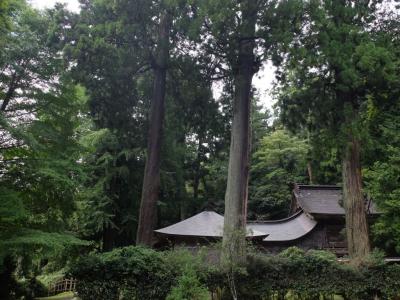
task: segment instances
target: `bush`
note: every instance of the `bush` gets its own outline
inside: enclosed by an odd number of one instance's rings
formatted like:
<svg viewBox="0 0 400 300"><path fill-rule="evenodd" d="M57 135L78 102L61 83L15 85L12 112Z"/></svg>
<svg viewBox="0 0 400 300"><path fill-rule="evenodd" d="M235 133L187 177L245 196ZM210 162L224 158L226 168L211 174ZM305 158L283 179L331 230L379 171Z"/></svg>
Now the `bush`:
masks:
<svg viewBox="0 0 400 300"><path fill-rule="evenodd" d="M79 296L82 300L91 299L105 300L120 299L165 299L174 281L174 277L162 254L150 249L139 247L124 247L107 253L91 255L81 259L74 263L70 271L71 276L78 280L76 289Z"/></svg>
<svg viewBox="0 0 400 300"><path fill-rule="evenodd" d="M213 282L217 277L218 268L209 263L215 256L216 249L213 247L204 247L197 250L196 253L191 252L184 248L179 248L172 251L163 252L167 263L174 271L174 276L178 279L167 298L169 300L186 300L196 299L194 300L210 299L210 291L218 287L221 283L219 280L217 283Z"/></svg>
<svg viewBox="0 0 400 300"><path fill-rule="evenodd" d="M201 284L197 276L193 270L188 269L180 276L178 280L177 285L172 288L172 290L167 297L166 300L210 300L210 294L208 290Z"/></svg>

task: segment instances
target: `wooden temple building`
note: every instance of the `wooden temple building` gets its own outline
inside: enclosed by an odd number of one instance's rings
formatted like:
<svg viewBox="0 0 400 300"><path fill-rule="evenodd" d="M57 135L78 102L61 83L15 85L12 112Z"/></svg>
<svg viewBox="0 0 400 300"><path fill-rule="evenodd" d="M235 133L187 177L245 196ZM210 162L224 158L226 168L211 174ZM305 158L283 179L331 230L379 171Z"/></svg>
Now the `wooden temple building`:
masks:
<svg viewBox="0 0 400 300"><path fill-rule="evenodd" d="M320 249L333 251L338 256L347 255L347 246L345 236L345 214L342 204L342 187L326 185L298 185L294 187L289 217L281 220L263 221L247 221L247 238L251 240L259 247L267 252L276 253L281 251L290 246L296 246L305 250ZM221 239L223 231L223 216L211 211L206 211L167 227L155 231L160 244L196 246L206 244ZM373 202L369 198L365 204L367 216L371 222L378 212Z"/></svg>

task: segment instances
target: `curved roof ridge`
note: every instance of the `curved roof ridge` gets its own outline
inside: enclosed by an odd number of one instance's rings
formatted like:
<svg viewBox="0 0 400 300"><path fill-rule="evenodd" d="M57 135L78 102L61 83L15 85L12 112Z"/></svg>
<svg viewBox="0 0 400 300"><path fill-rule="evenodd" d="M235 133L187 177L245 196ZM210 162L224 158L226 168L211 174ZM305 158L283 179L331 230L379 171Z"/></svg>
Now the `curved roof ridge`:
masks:
<svg viewBox="0 0 400 300"><path fill-rule="evenodd" d="M247 224L266 224L283 223L289 221L295 218L299 215L304 212L301 208L300 210L296 212L290 216L282 219L274 220L261 220L247 221Z"/></svg>
<svg viewBox="0 0 400 300"><path fill-rule="evenodd" d="M154 232L167 235L184 236L212 237L223 237L224 218L225 217L213 211L203 211L188 218L180 221L176 223L160 229L154 230ZM268 233L261 232L253 229L252 228L250 232L247 227L246 237L260 237L260 238L268 236Z"/></svg>
<svg viewBox="0 0 400 300"><path fill-rule="evenodd" d="M273 242L274 241L278 242L291 241L299 239L311 232L317 225L317 221L312 218L303 211L301 210L295 214L286 219L280 220L274 222L252 223L248 224L248 227L263 232L270 234L262 241L270 242L269 241Z"/></svg>

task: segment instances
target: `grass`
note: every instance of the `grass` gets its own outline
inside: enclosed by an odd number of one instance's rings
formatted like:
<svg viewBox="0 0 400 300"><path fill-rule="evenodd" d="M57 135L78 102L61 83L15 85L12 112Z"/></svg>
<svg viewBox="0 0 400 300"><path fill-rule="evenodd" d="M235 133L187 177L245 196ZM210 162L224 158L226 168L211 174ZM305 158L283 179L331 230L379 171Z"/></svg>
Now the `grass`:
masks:
<svg viewBox="0 0 400 300"><path fill-rule="evenodd" d="M49 297L45 297L35 298L37 300L73 300L78 298L74 298L74 296L73 292L65 292L54 296Z"/></svg>

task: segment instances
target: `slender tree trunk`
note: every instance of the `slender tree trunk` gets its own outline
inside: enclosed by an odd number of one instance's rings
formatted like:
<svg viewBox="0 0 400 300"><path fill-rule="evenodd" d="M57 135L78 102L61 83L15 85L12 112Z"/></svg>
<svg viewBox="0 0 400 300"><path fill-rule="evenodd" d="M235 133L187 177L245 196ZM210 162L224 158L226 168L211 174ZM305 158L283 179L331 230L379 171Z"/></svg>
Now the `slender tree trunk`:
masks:
<svg viewBox="0 0 400 300"><path fill-rule="evenodd" d="M235 88L233 116L227 184L225 199L224 229L223 238L223 247L222 260L231 263L243 263L245 259L245 235L249 163L250 137L250 112L251 90L252 78L255 72L255 59L254 52L255 44L254 37L255 33L256 11L256 1L251 0L241 1L242 24L239 29L241 37L239 44L238 65L234 80Z"/></svg>
<svg viewBox="0 0 400 300"><path fill-rule="evenodd" d="M344 207L346 214L346 231L349 255L353 259L360 259L369 254L370 250L368 227L364 199L362 192L362 184L360 160L360 145L359 141L353 134L349 134L348 143L345 150L342 169L343 183L343 189Z"/></svg>
<svg viewBox="0 0 400 300"><path fill-rule="evenodd" d="M307 162L307 169L309 180L309 184L313 184L314 180L313 179L313 175L311 162Z"/></svg>
<svg viewBox="0 0 400 300"><path fill-rule="evenodd" d="M10 101L14 95L16 89L19 81L20 80L20 76L19 76L15 73L13 73L8 89L3 100L2 104L0 108L0 111L5 111Z"/></svg>
<svg viewBox="0 0 400 300"><path fill-rule="evenodd" d="M184 172L185 158L186 157L182 156L179 158L180 164L176 171L177 198L179 199L180 207L180 219L183 220L187 217L187 203L188 197L187 197L185 181ZM185 143L185 136L186 135L182 134L177 143L177 144L182 145L186 144Z"/></svg>
<svg viewBox="0 0 400 300"><path fill-rule="evenodd" d="M193 197L194 201L197 201L198 199L198 194L201 176L200 175L200 170L202 145L202 139L203 138L199 137L199 141L198 145L197 154L196 160L194 164L194 169L193 188Z"/></svg>
<svg viewBox="0 0 400 300"><path fill-rule="evenodd" d="M148 136L147 155L143 183L140 209L136 243L151 246L153 242L153 232L157 219L157 203L159 194L160 182L160 158L164 112L167 61L169 56L169 32L170 24L168 13L164 12L160 18L158 44L154 67L154 73L153 96L151 106L149 131Z"/></svg>

